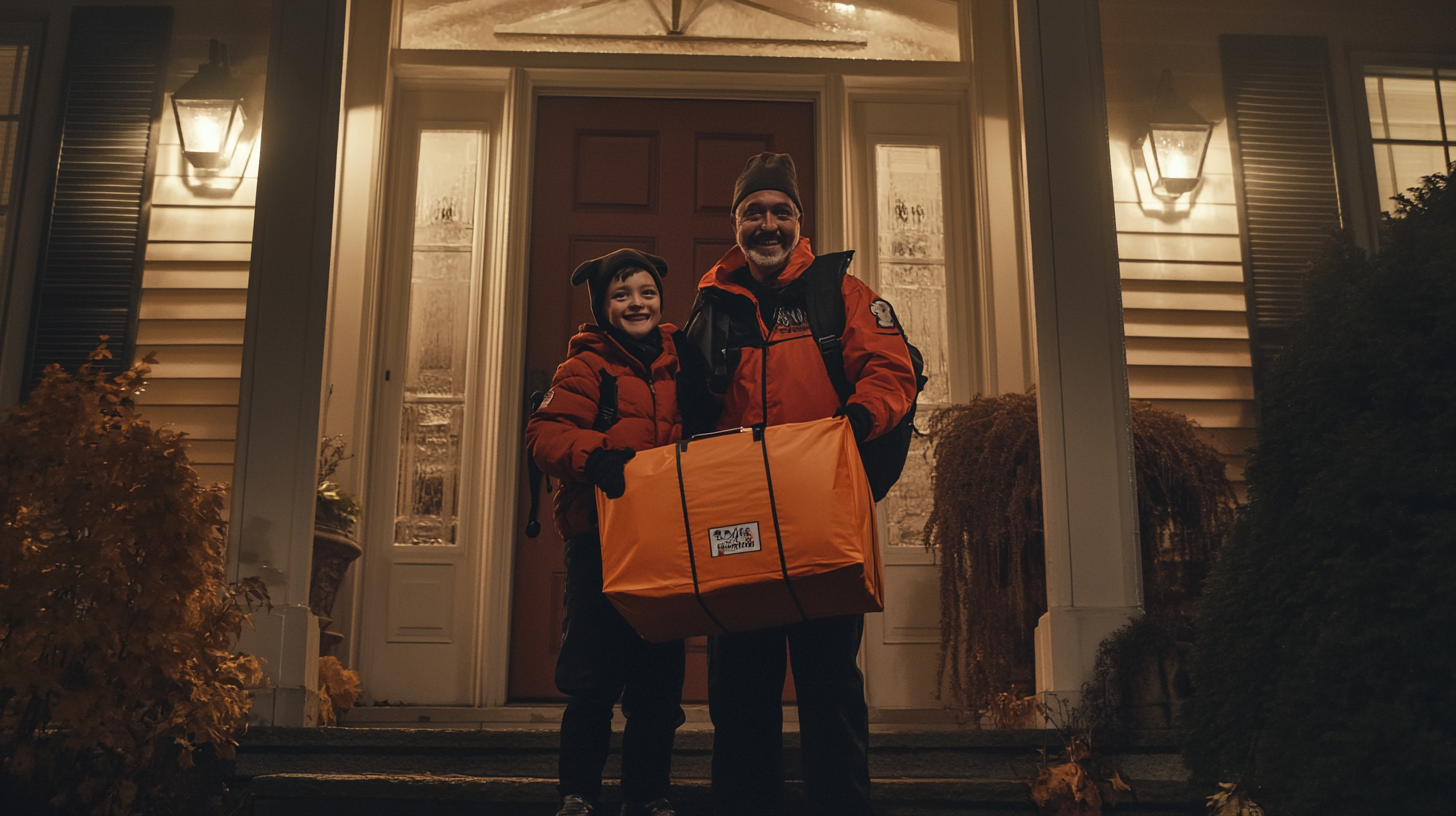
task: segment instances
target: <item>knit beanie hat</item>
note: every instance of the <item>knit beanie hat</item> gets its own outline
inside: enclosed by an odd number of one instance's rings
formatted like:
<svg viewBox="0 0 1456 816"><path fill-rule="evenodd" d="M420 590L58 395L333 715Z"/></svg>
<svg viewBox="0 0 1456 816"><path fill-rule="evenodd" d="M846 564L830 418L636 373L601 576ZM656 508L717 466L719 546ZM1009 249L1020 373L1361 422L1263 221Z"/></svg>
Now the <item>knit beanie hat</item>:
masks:
<svg viewBox="0 0 1456 816"><path fill-rule="evenodd" d="M752 194L764 190L776 190L788 196L801 213L803 208L799 195L796 178L796 170L792 157L788 154L764 152L749 159L735 184L734 195L731 210L735 212L742 200Z"/></svg>
<svg viewBox="0 0 1456 816"><path fill-rule="evenodd" d="M573 286L587 283L591 298L592 312L598 326L609 327L605 306L605 296L612 280L619 271L628 268L638 269L649 273L655 280L661 297L663 292L662 281L668 271L667 263L660 257L633 249L624 248L585 262L576 268L571 277Z"/></svg>

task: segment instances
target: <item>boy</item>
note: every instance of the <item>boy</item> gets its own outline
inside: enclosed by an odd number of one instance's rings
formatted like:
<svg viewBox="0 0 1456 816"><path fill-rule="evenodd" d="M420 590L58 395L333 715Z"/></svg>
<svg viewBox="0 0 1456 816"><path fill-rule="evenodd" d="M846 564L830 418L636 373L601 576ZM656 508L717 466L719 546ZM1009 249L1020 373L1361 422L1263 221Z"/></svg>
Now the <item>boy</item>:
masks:
<svg viewBox="0 0 1456 816"><path fill-rule="evenodd" d="M636 451L677 442L682 432L675 385L678 364L672 324L661 324L661 280L668 268L661 258L626 248L582 264L572 275L572 285L588 284L596 325L585 324L570 342L568 359L558 367L549 390L527 425L527 449L542 470L562 482L555 499L555 523L566 544L566 614L554 682L569 699L561 724L559 788L563 801L557 816L584 816L593 812L601 790L601 775L608 754L614 705L620 696L626 721L622 742L621 783L624 800L621 816L674 816L667 798L674 731L686 719L680 705L685 666L683 641L655 644L641 639L602 594L602 564L593 485L611 499L625 492L623 469Z"/></svg>

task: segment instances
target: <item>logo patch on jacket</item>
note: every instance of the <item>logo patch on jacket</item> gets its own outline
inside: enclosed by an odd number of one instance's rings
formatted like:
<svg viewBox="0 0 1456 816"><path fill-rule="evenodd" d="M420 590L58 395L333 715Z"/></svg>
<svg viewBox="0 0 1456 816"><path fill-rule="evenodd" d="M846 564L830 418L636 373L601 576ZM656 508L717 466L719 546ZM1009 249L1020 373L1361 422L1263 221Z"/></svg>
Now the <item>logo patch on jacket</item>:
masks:
<svg viewBox="0 0 1456 816"><path fill-rule="evenodd" d="M762 551L758 522L755 521L709 529L710 551L712 557Z"/></svg>
<svg viewBox="0 0 1456 816"><path fill-rule="evenodd" d="M536 409L537 410L545 409L550 403L554 397L554 389L549 389L542 398Z"/></svg>
<svg viewBox="0 0 1456 816"><path fill-rule="evenodd" d="M895 315L891 305L888 301L881 299L876 299L870 303L869 309L875 317L880 328L896 328L897 325Z"/></svg>

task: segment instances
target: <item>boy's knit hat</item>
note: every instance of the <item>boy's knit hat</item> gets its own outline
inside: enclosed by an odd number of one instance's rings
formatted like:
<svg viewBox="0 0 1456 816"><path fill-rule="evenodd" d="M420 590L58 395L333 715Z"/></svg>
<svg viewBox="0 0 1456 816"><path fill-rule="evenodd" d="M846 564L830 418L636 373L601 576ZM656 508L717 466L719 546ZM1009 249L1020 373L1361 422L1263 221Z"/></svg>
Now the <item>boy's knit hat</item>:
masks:
<svg viewBox="0 0 1456 816"><path fill-rule="evenodd" d="M592 313L598 325L604 327L609 325L604 305L608 287L616 273L627 268L639 269L652 275L657 285L660 299L663 293L662 278L668 274L668 264L660 257L633 249L623 248L603 256L584 262L575 269L570 279L574 286L586 283L591 297Z"/></svg>
<svg viewBox="0 0 1456 816"><path fill-rule="evenodd" d="M735 212L742 200L752 194L762 190L775 190L787 194L801 213L803 208L799 195L796 178L796 169L792 158L789 154L764 152L749 159L736 182L731 210Z"/></svg>

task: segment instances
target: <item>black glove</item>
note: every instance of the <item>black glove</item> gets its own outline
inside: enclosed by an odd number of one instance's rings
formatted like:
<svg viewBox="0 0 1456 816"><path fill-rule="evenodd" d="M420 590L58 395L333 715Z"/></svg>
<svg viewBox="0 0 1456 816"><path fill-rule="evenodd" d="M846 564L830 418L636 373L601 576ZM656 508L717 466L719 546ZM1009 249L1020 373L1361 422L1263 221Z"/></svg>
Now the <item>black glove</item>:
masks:
<svg viewBox="0 0 1456 816"><path fill-rule="evenodd" d="M588 456L585 466L585 474L587 481L599 487L609 499L616 499L623 495L625 489L624 470L625 464L635 456L635 451L630 449L596 449Z"/></svg>
<svg viewBox="0 0 1456 816"><path fill-rule="evenodd" d="M839 409L834 415L836 417L843 416L849 419L854 437L857 443L862 443L867 439L873 428L873 419L868 409L858 403L848 403Z"/></svg>

